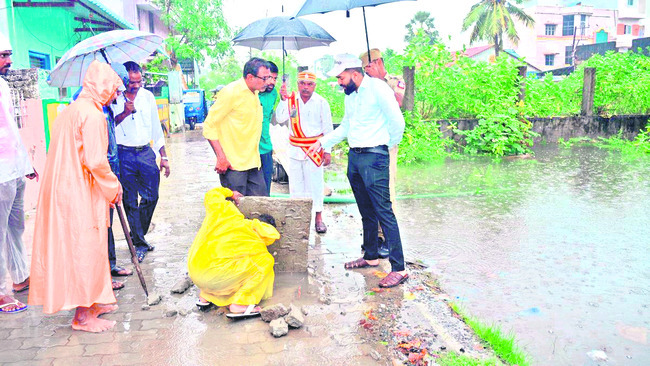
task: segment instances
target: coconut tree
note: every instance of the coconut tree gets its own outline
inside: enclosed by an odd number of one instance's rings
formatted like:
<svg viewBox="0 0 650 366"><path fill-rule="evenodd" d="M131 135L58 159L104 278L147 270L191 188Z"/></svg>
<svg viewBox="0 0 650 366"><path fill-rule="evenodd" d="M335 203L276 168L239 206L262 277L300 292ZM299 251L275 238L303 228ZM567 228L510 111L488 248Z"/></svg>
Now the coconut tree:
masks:
<svg viewBox="0 0 650 366"><path fill-rule="evenodd" d="M515 25L515 21L519 21L528 27L534 26L534 19L527 14L520 8L507 0L482 0L473 6L463 21L463 31L473 27L470 39L470 44L476 41L484 40L493 42L495 47L495 56L498 56L500 50L503 50L503 37L506 36L516 45L519 39ZM521 4L524 0L515 0L515 4Z"/></svg>

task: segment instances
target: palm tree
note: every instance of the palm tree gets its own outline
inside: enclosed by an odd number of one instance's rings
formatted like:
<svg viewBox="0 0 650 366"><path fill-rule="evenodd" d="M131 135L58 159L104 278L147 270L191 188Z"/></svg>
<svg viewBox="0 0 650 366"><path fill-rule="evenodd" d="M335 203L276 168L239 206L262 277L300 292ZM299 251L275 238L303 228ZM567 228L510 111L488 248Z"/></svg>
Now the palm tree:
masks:
<svg viewBox="0 0 650 366"><path fill-rule="evenodd" d="M483 40L494 42L495 48L495 56L498 56L499 51L503 49L503 40L504 34L516 45L519 39L513 18L523 23L526 27L532 27L534 24L534 19L528 15L521 9L507 0L482 0L473 6L463 21L463 32L473 26L470 40L470 44L476 41ZM521 4L524 0L515 0L516 4Z"/></svg>

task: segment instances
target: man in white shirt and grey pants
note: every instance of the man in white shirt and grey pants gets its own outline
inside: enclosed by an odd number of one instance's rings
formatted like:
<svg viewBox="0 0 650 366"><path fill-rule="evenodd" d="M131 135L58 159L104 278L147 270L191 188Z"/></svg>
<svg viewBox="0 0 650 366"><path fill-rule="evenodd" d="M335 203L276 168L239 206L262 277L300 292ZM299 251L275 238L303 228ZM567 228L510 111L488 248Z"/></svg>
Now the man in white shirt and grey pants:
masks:
<svg viewBox="0 0 650 366"><path fill-rule="evenodd" d="M130 61L124 64L129 74L129 82L122 97L117 99L117 104L111 107L114 113L116 126L115 132L120 164L120 181L124 190L123 201L132 236L133 243L136 249L138 259L141 263L147 252L154 249L145 239L159 197L158 193L160 178L160 172L164 170L165 177L169 177L170 171L169 165L164 146L164 137L159 118L155 98L151 92L143 88L142 69L137 63ZM156 156L149 141L153 141L153 149L157 150L161 157L160 168L156 163Z"/></svg>
<svg viewBox="0 0 650 366"><path fill-rule="evenodd" d="M19 292L29 289L29 271L25 258L25 250L22 240L25 224L24 206L25 178L33 179L39 177L32 166L28 153L22 142L14 116L13 104L9 86L5 80L0 77L0 313L16 313L26 310L27 306L13 297L6 285L6 276L9 271L13 284L13 292ZM8 39L0 33L0 75L6 75L11 65L12 48Z"/></svg>
<svg viewBox="0 0 650 366"><path fill-rule="evenodd" d="M345 101L345 115L339 127L312 145L309 151L317 151L321 148L329 148L346 138L350 147L348 158L348 169L347 174L362 218L365 253L363 257L345 264L348 269L368 267L375 267L379 265L378 243L378 223L381 223L389 250L389 259L392 271L378 283L380 287L394 287L404 282L408 277L406 271L399 229L391 204L389 186L389 149L397 145L401 140L404 132L405 122L391 88L382 80L364 76L360 59L349 53L335 56L335 65L329 74L337 77L339 85L343 87L346 94Z"/></svg>

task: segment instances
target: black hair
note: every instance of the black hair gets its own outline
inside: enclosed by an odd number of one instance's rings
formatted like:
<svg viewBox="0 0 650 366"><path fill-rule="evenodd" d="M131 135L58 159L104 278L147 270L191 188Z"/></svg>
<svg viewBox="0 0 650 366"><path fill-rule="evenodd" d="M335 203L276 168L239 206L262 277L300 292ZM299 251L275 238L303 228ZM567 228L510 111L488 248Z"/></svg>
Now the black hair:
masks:
<svg viewBox="0 0 650 366"><path fill-rule="evenodd" d="M270 69L271 67L270 63L262 58L253 57L244 65L243 74L244 79L249 74L257 76L260 68L263 67Z"/></svg>
<svg viewBox="0 0 650 366"><path fill-rule="evenodd" d="M259 221L264 222L274 227L274 228L277 227L276 224L275 220L271 215L265 214L260 214L258 218Z"/></svg>
<svg viewBox="0 0 650 366"><path fill-rule="evenodd" d="M128 61L123 64L127 71L128 72L138 73L142 73L142 69L140 65L137 63L133 61Z"/></svg>
<svg viewBox="0 0 650 366"><path fill-rule="evenodd" d="M274 62L270 61L268 61L268 62L270 66L269 68L271 73L275 73L276 75L279 71L279 70L277 66Z"/></svg>

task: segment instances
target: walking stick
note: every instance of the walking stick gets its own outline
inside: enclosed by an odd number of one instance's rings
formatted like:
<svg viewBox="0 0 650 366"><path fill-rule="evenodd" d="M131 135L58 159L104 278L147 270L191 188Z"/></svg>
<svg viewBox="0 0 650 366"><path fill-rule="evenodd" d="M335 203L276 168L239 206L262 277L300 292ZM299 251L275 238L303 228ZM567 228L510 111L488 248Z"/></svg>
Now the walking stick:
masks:
<svg viewBox="0 0 650 366"><path fill-rule="evenodd" d="M121 206L116 203L115 208L118 214L121 225L127 242L131 253L131 260L134 265L141 284L146 295L148 298L148 292L145 280L139 264L136 251L131 238L130 231Z"/></svg>

